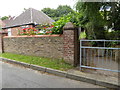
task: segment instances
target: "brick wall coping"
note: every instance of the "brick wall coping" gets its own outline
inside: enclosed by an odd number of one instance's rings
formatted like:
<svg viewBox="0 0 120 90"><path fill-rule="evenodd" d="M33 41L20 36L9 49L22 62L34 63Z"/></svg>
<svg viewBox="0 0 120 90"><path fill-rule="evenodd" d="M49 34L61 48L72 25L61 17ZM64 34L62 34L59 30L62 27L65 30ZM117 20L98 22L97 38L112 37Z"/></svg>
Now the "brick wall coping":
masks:
<svg viewBox="0 0 120 90"><path fill-rule="evenodd" d="M20 36L4 36L4 38L8 38L15 37L61 37L63 35L58 35L60 34L56 35L34 35L26 36L28 35Z"/></svg>

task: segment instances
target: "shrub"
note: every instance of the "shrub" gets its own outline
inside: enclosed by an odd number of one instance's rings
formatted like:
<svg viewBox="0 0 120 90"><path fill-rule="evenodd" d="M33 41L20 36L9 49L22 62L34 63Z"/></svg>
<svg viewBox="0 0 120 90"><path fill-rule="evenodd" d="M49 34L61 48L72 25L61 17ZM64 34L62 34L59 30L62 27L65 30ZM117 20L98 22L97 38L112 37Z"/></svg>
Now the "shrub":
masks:
<svg viewBox="0 0 120 90"><path fill-rule="evenodd" d="M52 29L52 33L55 34L62 34L63 32L63 27L66 23L71 22L76 26L81 26L80 21L82 18L82 16L80 14L76 13L69 13L69 14L62 17L57 21L53 23L54 27Z"/></svg>
<svg viewBox="0 0 120 90"><path fill-rule="evenodd" d="M109 40L120 40L120 30L116 30L118 31L106 32L106 39ZM112 42L107 45L111 46L120 45L120 42Z"/></svg>
<svg viewBox="0 0 120 90"><path fill-rule="evenodd" d="M54 26L55 25L47 24L39 24L41 25L37 25L36 27L38 30L43 32L43 34L52 34L52 29ZM38 34L38 35L42 35L40 34L42 33Z"/></svg>
<svg viewBox="0 0 120 90"><path fill-rule="evenodd" d="M22 29L22 33L20 30L18 34L21 35L36 35L38 32L39 31L35 28L31 28L33 27L29 28L26 28Z"/></svg>
<svg viewBox="0 0 120 90"><path fill-rule="evenodd" d="M111 40L120 40L120 30L116 30L118 31L106 32L106 39Z"/></svg>
<svg viewBox="0 0 120 90"><path fill-rule="evenodd" d="M63 32L63 27L66 23L70 21L70 18L66 16L65 16L63 17L62 17L57 21L53 23L54 27L52 29L52 33L55 34L62 34Z"/></svg>
<svg viewBox="0 0 120 90"><path fill-rule="evenodd" d="M54 26L53 25L45 24L41 24L39 25L35 28L30 27L32 28L26 28L22 29L22 31L19 30L18 35L47 35L52 34L52 29ZM42 31L42 32L41 33L41 31Z"/></svg>

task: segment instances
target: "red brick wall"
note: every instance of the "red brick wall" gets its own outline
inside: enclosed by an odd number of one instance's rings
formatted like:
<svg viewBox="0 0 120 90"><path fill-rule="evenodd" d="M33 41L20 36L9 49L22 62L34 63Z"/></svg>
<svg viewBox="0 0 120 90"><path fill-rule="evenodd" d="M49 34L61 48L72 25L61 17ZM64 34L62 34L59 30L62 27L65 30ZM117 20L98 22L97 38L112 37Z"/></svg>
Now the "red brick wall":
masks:
<svg viewBox="0 0 120 90"><path fill-rule="evenodd" d="M23 30L19 27L15 27L17 28L11 28L11 35L13 36L17 36L18 34L19 29L20 31Z"/></svg>
<svg viewBox="0 0 120 90"><path fill-rule="evenodd" d="M79 48L78 35L78 31L74 26L73 24L69 22L70 23L67 23L64 27L63 35L65 36L63 37L64 43L64 56L63 56L65 61L73 65L74 66L76 66L79 62Z"/></svg>
<svg viewBox="0 0 120 90"><path fill-rule="evenodd" d="M22 32L22 27L13 27L15 28L10 28L11 30L11 35L14 36L18 36L18 33L19 31ZM33 25L28 25L28 27L33 27ZM5 29L5 31L8 31L8 29Z"/></svg>
<svg viewBox="0 0 120 90"><path fill-rule="evenodd" d="M64 32L64 59L68 62L72 64L74 63L74 30L64 30L63 34Z"/></svg>

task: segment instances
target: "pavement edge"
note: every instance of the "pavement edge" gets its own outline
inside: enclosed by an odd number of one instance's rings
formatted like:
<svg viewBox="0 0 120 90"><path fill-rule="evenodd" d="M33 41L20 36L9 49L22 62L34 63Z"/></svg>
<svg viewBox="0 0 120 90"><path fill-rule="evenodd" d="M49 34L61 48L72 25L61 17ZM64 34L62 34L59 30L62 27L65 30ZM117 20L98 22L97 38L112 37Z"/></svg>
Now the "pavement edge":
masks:
<svg viewBox="0 0 120 90"><path fill-rule="evenodd" d="M31 64L26 63L13 60L5 58L1 58L0 56L0 61L7 62L8 63L15 64L23 66L27 68L30 68L36 70L45 72L56 75L64 77L71 79L85 82L97 85L109 88L120 88L120 86L110 83L106 82L100 81L86 77L77 75L63 71L53 69L44 67Z"/></svg>

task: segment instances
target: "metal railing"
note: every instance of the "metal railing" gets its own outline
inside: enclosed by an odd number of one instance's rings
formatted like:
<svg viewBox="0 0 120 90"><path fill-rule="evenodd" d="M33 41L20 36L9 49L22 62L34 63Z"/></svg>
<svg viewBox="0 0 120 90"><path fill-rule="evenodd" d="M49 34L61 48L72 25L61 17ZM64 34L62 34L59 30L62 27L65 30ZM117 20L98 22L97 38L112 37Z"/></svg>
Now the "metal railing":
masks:
<svg viewBox="0 0 120 90"><path fill-rule="evenodd" d="M120 57L120 48L118 47L112 47L114 46L110 43L116 42L114 43L118 43L117 46L120 42L120 40L80 40L80 68L89 68L93 69L104 70L116 72L120 72L118 65L119 65L120 59L119 61ZM84 45L87 44L88 44L89 42L89 45ZM93 46L93 44L94 44L96 45ZM92 43L92 46L91 44Z"/></svg>

